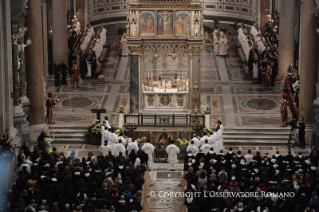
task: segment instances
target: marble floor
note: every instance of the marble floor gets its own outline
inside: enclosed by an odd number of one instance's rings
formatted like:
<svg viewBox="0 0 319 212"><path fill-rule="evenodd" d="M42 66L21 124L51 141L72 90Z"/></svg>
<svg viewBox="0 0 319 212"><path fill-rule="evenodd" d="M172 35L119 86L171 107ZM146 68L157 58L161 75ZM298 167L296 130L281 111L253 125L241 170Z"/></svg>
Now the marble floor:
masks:
<svg viewBox="0 0 319 212"><path fill-rule="evenodd" d="M218 119L222 121L226 129L234 129L244 127L248 129L261 128L267 128L271 129L279 126L280 122L279 117L279 108L281 97L281 92L279 88L266 89L259 85L253 84L249 81L245 80L245 75L243 67L239 60L238 53L231 47L229 57L215 57L212 46L205 46L202 51L200 60L201 66L201 79L200 83L201 99L201 112L205 109L207 103L212 109L211 124L213 127ZM115 49L113 44L115 36L109 36L110 44L110 50L102 67L101 74L105 74L106 84L101 84L94 80L82 80L80 83L80 88L73 89L71 85L55 87L51 85L47 90L54 93L53 98L58 97L60 101L57 106L56 126L79 126L86 127L94 123L96 118L95 114L91 114L91 109L106 109L106 114L101 114L102 118L107 115L112 126L118 126L118 115L117 110L120 105L124 105L126 113L129 113L129 68L130 61L129 57L119 57ZM154 185L150 187L150 191L158 192L163 191L174 192L178 192L182 189L179 185L182 172L182 163L177 164L178 168L174 173L168 172L168 163L154 163L154 169L149 173ZM149 196L147 200L151 212L155 212L159 211L164 212L178 211L182 203L182 198L172 198L166 197L162 198ZM96 155L101 151L101 147L83 144L54 144L58 151L62 151L69 155L74 149L77 157L87 156L88 151L92 151ZM266 145L258 146L258 144L248 143L247 145L241 146L232 145L234 151L241 150L244 155L249 149L254 153L259 150L262 155L267 151L272 155L275 151L279 151L283 154L287 153L288 149L285 145ZM178 65L165 62L161 68L178 68ZM154 67L153 60L146 61L148 67ZM293 148L291 154L295 154L299 152L299 148ZM301 152L304 154L309 154L310 150L309 148ZM230 145L225 144L225 151Z"/></svg>

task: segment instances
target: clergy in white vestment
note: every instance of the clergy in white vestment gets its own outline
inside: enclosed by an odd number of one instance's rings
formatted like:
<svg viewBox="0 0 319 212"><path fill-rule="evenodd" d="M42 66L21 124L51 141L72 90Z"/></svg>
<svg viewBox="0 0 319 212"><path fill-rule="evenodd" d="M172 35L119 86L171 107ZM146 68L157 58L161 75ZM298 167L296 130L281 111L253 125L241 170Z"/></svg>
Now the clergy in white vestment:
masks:
<svg viewBox="0 0 319 212"><path fill-rule="evenodd" d="M105 156L109 154L109 152L112 152L111 146L109 144L107 140L106 141L102 147L101 145L103 156Z"/></svg>
<svg viewBox="0 0 319 212"><path fill-rule="evenodd" d="M118 144L115 145L113 152L113 154L116 158L118 155L119 157L120 151L125 158L126 155L126 151L125 147L121 142L123 141L119 140Z"/></svg>
<svg viewBox="0 0 319 212"><path fill-rule="evenodd" d="M125 147L127 143L125 138L124 138L122 134L121 133L118 137L118 141L120 140L123 142L121 142Z"/></svg>
<svg viewBox="0 0 319 212"><path fill-rule="evenodd" d="M219 54L219 43L220 45L219 40L218 38L216 39L214 39L214 52L217 57Z"/></svg>
<svg viewBox="0 0 319 212"><path fill-rule="evenodd" d="M228 41L225 35L221 35L221 37L219 41L219 55L225 56L226 54L227 56L228 46Z"/></svg>
<svg viewBox="0 0 319 212"><path fill-rule="evenodd" d="M217 144L217 133L212 133L214 134L210 135L209 139L208 137L209 145L213 148L214 148L215 153L218 154L219 150Z"/></svg>
<svg viewBox="0 0 319 212"><path fill-rule="evenodd" d="M152 164L153 160L153 155L155 147L151 144L149 140L146 141L148 142L141 147L141 148L147 155L148 153L148 161L147 163L149 170L152 170L153 166L152 168L153 162Z"/></svg>
<svg viewBox="0 0 319 212"><path fill-rule="evenodd" d="M200 148L205 155L210 151L211 146L212 145L208 144L208 140L206 138L205 142Z"/></svg>
<svg viewBox="0 0 319 212"><path fill-rule="evenodd" d="M216 134L217 134L217 137L216 148L218 148L219 153L222 149L223 151L223 138L222 133L219 129Z"/></svg>
<svg viewBox="0 0 319 212"><path fill-rule="evenodd" d="M218 119L217 124L218 124L221 131L222 132L224 132L224 128L221 121L219 120Z"/></svg>
<svg viewBox="0 0 319 212"><path fill-rule="evenodd" d="M256 63L253 63L253 77L254 79L258 79L258 70L259 72L258 67L258 62L254 62Z"/></svg>
<svg viewBox="0 0 319 212"><path fill-rule="evenodd" d="M135 137L132 137L131 140L132 141L128 143L127 148L127 154L129 155L133 148L135 151L135 153L137 153L139 149L138 147L138 143L136 139L135 141Z"/></svg>
<svg viewBox="0 0 319 212"><path fill-rule="evenodd" d="M101 127L101 146L104 146L104 142L107 138L106 137L106 133L107 129L105 129L105 124L106 124L104 120L103 123Z"/></svg>
<svg viewBox="0 0 319 212"><path fill-rule="evenodd" d="M197 134L193 134L193 138L192 139L190 139L194 141L194 145L198 147L199 149L200 143L200 142L196 135Z"/></svg>
<svg viewBox="0 0 319 212"><path fill-rule="evenodd" d="M110 141L111 143L110 144L113 151L115 147L118 143L118 136L114 133L114 129L113 131L110 135L110 137L109 135Z"/></svg>
<svg viewBox="0 0 319 212"><path fill-rule="evenodd" d="M247 164L249 164L251 161L252 163L253 157L252 153L251 155L251 150L248 150L248 155L247 153L244 157L245 159Z"/></svg>
<svg viewBox="0 0 319 212"><path fill-rule="evenodd" d="M162 83L162 88L167 88L168 89L172 88L172 84L171 81L166 78Z"/></svg>
<svg viewBox="0 0 319 212"><path fill-rule="evenodd" d="M206 133L204 133L204 135L200 140L200 145L201 145L205 144L205 140L208 140L208 137Z"/></svg>
<svg viewBox="0 0 319 212"><path fill-rule="evenodd" d="M105 116L104 119L106 122L106 126L108 129L111 128L111 124L110 126L108 119L108 116Z"/></svg>
<svg viewBox="0 0 319 212"><path fill-rule="evenodd" d="M195 155L196 157L196 155L198 152L198 148L195 144L193 140L191 140L191 141L187 148L186 147L186 152L192 151L191 152L194 157Z"/></svg>
<svg viewBox="0 0 319 212"><path fill-rule="evenodd" d="M171 144L166 147L166 153L168 154L168 158L167 160L169 163L169 167L170 171L175 171L175 165L178 161L177 158L177 154L181 153L180 152L180 150L174 143L174 141L171 141Z"/></svg>

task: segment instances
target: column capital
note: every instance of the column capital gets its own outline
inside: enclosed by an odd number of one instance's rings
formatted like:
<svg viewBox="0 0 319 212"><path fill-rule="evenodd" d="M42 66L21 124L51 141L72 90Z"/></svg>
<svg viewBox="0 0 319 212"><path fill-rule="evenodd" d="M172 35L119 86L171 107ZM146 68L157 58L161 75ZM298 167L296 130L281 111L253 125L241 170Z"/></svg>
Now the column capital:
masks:
<svg viewBox="0 0 319 212"><path fill-rule="evenodd" d="M142 59L144 55L142 54L138 54L138 58L141 59Z"/></svg>
<svg viewBox="0 0 319 212"><path fill-rule="evenodd" d="M12 42L14 45L18 44L18 42L21 36L19 35L21 34L14 34L16 35L12 35Z"/></svg>
<svg viewBox="0 0 319 212"><path fill-rule="evenodd" d="M202 51L203 47L202 45L190 45L189 50L189 52L193 55L200 55L201 53L201 49Z"/></svg>
<svg viewBox="0 0 319 212"><path fill-rule="evenodd" d="M26 32L28 28L26 27L21 27L23 28L19 28L19 31L20 37L24 37L25 33Z"/></svg>
<svg viewBox="0 0 319 212"><path fill-rule="evenodd" d="M140 45L138 44L129 44L128 47L130 51L130 55L139 55Z"/></svg>

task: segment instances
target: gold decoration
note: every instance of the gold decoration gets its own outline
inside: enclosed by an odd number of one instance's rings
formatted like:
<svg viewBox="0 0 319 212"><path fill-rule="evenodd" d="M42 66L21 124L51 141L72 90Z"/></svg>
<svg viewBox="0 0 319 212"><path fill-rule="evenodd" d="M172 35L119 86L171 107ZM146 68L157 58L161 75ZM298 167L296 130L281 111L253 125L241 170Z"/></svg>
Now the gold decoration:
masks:
<svg viewBox="0 0 319 212"><path fill-rule="evenodd" d="M177 95L177 102L178 106L183 106L184 99L182 95Z"/></svg>
<svg viewBox="0 0 319 212"><path fill-rule="evenodd" d="M139 55L140 45L136 44L132 45L134 44L130 44L129 46L128 44L128 47L130 51L130 55Z"/></svg>
<svg viewBox="0 0 319 212"><path fill-rule="evenodd" d="M163 95L162 98L162 102L164 106L167 106L169 103L169 96L167 95Z"/></svg>
<svg viewBox="0 0 319 212"><path fill-rule="evenodd" d="M149 95L147 100L148 102L148 106L153 106L153 105L155 98L154 100L153 95Z"/></svg>

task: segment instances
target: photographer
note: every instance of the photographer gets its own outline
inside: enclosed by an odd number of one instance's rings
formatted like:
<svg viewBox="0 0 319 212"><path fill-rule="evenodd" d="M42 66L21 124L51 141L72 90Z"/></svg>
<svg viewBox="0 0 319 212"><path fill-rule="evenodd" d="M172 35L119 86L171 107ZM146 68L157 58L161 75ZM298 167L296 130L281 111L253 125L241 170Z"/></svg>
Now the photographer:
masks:
<svg viewBox="0 0 319 212"><path fill-rule="evenodd" d="M303 150L305 147L305 130L306 126L304 122L304 118L301 118L300 121L296 127L297 128L299 129L299 140L300 146Z"/></svg>

